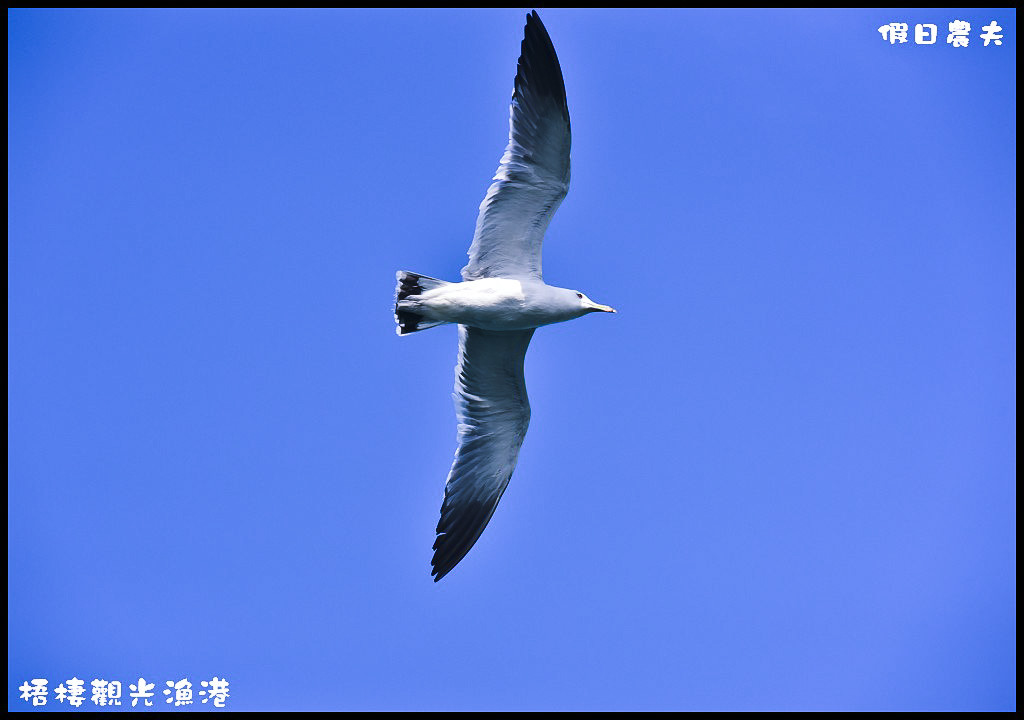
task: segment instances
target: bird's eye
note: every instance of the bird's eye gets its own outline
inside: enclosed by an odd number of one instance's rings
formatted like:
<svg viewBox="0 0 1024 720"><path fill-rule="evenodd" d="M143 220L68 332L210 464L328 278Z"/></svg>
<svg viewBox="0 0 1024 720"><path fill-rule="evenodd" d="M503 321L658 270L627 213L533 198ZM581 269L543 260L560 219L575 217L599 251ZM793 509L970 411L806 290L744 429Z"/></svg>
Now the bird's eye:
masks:
<svg viewBox="0 0 1024 720"><path fill-rule="evenodd" d="M578 292L576 294L579 299L582 299L583 297L582 293Z"/></svg>

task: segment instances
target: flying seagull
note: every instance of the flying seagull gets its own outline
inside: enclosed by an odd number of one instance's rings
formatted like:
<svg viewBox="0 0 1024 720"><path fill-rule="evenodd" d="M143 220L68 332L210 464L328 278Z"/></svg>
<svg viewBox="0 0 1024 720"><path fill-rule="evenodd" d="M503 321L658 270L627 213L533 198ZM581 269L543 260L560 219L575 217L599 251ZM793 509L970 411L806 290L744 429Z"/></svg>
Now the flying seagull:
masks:
<svg viewBox="0 0 1024 720"><path fill-rule="evenodd" d="M458 426L458 448L447 481L435 542L431 573L437 582L454 568L468 552L486 527L514 471L531 416L523 372L525 352L537 327L577 318L592 312L616 312L612 307L595 303L578 291L545 285L541 271L541 251L544 232L568 190L570 171L570 124L562 72L549 35L535 11L527 16L511 104L509 140L494 179L480 207L468 263L462 270L462 282L452 283L405 271L397 272L395 316L399 336L448 323L459 324L459 351L454 394Z"/></svg>

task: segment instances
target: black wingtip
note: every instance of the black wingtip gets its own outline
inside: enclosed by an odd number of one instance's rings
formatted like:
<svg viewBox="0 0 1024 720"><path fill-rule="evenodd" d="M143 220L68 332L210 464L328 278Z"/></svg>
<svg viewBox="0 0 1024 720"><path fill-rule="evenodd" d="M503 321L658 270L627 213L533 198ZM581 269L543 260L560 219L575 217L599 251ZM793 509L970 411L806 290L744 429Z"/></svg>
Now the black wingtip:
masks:
<svg viewBox="0 0 1024 720"><path fill-rule="evenodd" d="M527 15L517 72L514 83L515 90L513 100L523 101L526 93L533 93L558 106L567 123L569 118L563 74L550 36L535 10Z"/></svg>
<svg viewBox="0 0 1024 720"><path fill-rule="evenodd" d="M433 581L436 583L444 577L454 568L454 564L450 564L445 568L439 560L437 553L435 555L431 562L431 573Z"/></svg>
<svg viewBox="0 0 1024 720"><path fill-rule="evenodd" d="M544 37L546 37L550 43L550 36L535 9L526 15L526 24L524 31L530 29L532 25L536 25L538 30L542 32Z"/></svg>
<svg viewBox="0 0 1024 720"><path fill-rule="evenodd" d="M452 556L452 547L446 547L447 541L451 540L447 533L438 532L433 546L434 554L431 560L431 572L434 582L438 582L442 578L446 576L462 559L465 556L466 552Z"/></svg>

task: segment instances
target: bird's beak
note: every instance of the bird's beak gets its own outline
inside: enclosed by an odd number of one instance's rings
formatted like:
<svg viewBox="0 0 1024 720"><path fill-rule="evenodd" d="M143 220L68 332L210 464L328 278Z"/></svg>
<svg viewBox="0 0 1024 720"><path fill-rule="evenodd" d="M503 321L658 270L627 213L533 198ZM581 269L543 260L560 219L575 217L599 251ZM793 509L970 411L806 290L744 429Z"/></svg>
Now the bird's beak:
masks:
<svg viewBox="0 0 1024 720"><path fill-rule="evenodd" d="M591 302L589 306L592 310L604 312L616 313L615 309L609 306Z"/></svg>

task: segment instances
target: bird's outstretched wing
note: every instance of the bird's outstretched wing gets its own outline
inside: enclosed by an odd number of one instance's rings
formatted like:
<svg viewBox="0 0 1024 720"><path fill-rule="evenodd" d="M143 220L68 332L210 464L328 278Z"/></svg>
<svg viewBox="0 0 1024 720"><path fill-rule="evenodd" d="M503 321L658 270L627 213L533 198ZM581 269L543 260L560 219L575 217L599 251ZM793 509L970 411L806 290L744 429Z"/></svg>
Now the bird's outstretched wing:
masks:
<svg viewBox="0 0 1024 720"><path fill-rule="evenodd" d="M469 262L461 273L465 280L493 277L541 277L541 255L543 235L551 219L567 192L570 175L570 155L571 133L563 76L550 37L536 13L532 12L527 18L511 105L509 141L494 179L480 207L474 238L469 251Z"/></svg>
<svg viewBox="0 0 1024 720"><path fill-rule="evenodd" d="M466 555L486 527L511 477L529 424L530 412L523 371L524 357L534 330L497 332L459 325L460 344L454 396L458 421L458 450L447 480L432 561L434 580L440 580Z"/></svg>

